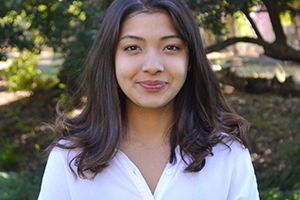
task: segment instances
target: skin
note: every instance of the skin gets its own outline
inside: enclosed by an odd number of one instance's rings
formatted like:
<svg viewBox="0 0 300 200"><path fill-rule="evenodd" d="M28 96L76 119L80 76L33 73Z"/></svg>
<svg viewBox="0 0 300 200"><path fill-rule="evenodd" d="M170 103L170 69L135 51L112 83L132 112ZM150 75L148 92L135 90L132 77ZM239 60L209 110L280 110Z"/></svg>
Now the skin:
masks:
<svg viewBox="0 0 300 200"><path fill-rule="evenodd" d="M185 82L188 70L188 51L185 43L176 31L170 16L166 11L153 13L135 13L129 16L124 22L121 28L120 39L116 50L115 63L117 81L120 87L126 96L126 106L128 123L126 137L121 143L120 150L124 152L134 164L138 167L153 194L157 184L170 156L169 147L169 141L167 135L168 130L173 119L174 107L174 98L178 93Z"/></svg>

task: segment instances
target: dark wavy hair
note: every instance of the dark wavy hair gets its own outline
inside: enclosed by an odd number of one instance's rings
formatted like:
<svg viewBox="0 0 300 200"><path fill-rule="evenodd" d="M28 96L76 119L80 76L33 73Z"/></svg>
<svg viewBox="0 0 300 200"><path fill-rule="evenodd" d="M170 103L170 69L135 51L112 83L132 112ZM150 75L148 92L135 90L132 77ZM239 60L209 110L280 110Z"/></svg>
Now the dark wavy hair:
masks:
<svg viewBox="0 0 300 200"><path fill-rule="evenodd" d="M175 98L175 120L169 132L171 149L170 162L176 162L175 148L179 145L183 160L190 159L186 168L186 172L199 172L205 165L205 157L212 154L212 148L219 143L224 143L224 137L228 141L237 140L246 147L248 147L246 136L247 122L233 111L227 104L222 94L218 81L207 60L197 24L191 11L183 0L115 0L110 6L102 23L101 28L90 52L84 74L83 90L87 99L82 111L78 116L71 118L63 114L59 115L53 128L56 134L56 140L48 147L49 152L55 146L67 149L80 149L80 153L71 160L69 166L73 161L77 168L77 174L83 178L87 178L84 172L89 171L95 176L108 166L109 161L113 158L120 144L121 138L125 135L126 119L125 96L117 84L115 72L115 54L120 34L120 29L122 24L130 14L144 12L149 13L167 11L171 17L175 28L187 45L189 54L189 63L191 69L182 88ZM62 139L70 141L66 144L60 143ZM227 133L225 137L221 131Z"/></svg>

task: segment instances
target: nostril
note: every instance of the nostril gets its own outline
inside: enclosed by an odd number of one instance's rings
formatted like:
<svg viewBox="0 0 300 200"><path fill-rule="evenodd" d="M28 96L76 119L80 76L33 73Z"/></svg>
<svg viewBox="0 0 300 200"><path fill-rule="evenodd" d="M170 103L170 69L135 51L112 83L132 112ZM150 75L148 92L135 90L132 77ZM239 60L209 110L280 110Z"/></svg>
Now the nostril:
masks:
<svg viewBox="0 0 300 200"><path fill-rule="evenodd" d="M157 51L156 53L153 49L153 51L149 51L147 55L145 55L145 59L143 65L143 71L146 72L150 73L150 74L154 75L160 72L164 71L164 67L163 62L161 56Z"/></svg>
<svg viewBox="0 0 300 200"><path fill-rule="evenodd" d="M147 72L153 75L154 75L160 72L164 71L164 68L156 65L157 66L151 65L153 66L146 67L142 70L145 72Z"/></svg>

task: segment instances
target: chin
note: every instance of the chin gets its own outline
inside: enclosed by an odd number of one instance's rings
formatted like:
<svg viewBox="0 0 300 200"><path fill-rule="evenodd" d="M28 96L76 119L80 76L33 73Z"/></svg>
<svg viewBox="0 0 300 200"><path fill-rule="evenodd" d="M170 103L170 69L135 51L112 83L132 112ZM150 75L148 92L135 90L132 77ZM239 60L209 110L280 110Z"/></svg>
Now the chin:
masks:
<svg viewBox="0 0 300 200"><path fill-rule="evenodd" d="M171 103L169 102L163 102L165 103L157 102L148 102L150 103L145 103L138 105L139 107L147 109L159 109L166 108L170 107Z"/></svg>

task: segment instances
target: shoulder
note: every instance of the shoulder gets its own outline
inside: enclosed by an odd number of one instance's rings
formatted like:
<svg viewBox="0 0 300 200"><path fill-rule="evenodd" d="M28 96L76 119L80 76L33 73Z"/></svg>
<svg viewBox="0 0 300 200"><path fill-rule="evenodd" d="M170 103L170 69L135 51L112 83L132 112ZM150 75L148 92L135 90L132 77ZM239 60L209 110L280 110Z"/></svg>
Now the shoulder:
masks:
<svg viewBox="0 0 300 200"><path fill-rule="evenodd" d="M238 197L241 199L259 199L256 177L249 150L237 139L231 140L229 141L224 138L223 143L220 143L213 147L212 151L213 155L206 157L206 164L202 171L208 179L211 178L211 180L219 180L223 185L219 187L227 188L228 192L228 199L235 199Z"/></svg>
<svg viewBox="0 0 300 200"><path fill-rule="evenodd" d="M57 144L57 145L53 147L53 148L50 152L47 163L47 165L51 165L54 163L57 165L59 163L62 165L67 165L69 168L69 165L70 161L80 153L80 151L78 148L72 149L68 149L72 143L70 141L66 140L60 140ZM66 148L61 148L64 147Z"/></svg>
<svg viewBox="0 0 300 200"><path fill-rule="evenodd" d="M221 140L223 141L217 144L217 145L213 147L213 153L218 153L229 154L233 156L234 155L245 154L249 154L249 152L248 148L246 148L240 140L239 138L231 138L226 136ZM230 154L231 153L233 154Z"/></svg>
<svg viewBox="0 0 300 200"><path fill-rule="evenodd" d="M211 172L216 171L220 172L221 176L230 176L236 174L237 172L246 173L254 173L253 168L251 157L249 150L244 146L238 138L233 138L227 134L222 133L222 137L223 137L222 141L215 145L212 149L212 154L207 156L205 159L205 166L203 170Z"/></svg>
<svg viewBox="0 0 300 200"><path fill-rule="evenodd" d="M218 165L218 170L220 171L219 176L221 176L229 181L230 181L229 193L228 194L228 199L234 199L237 197L244 197L244 199L259 199L256 177L249 150L242 144L238 138L229 141L224 138L224 144L220 143L213 148L213 156L207 158L208 169L209 167L216 168L213 166Z"/></svg>
<svg viewBox="0 0 300 200"><path fill-rule="evenodd" d="M68 146L69 142L70 141L62 140L58 142L58 145L53 148L50 153L48 158L43 177L39 196L39 200L44 199L71 199L70 194L69 188L69 184L74 182L75 178L74 173L76 173L76 170L72 171L69 166L69 162L80 152L76 149L71 150L58 147L59 145Z"/></svg>
<svg viewBox="0 0 300 200"><path fill-rule="evenodd" d="M229 138L224 138L223 143L220 143L215 146L212 151L213 155L206 157L206 161L205 170L210 171L217 171L220 176L226 179L231 180L232 184L233 185L238 188L238 184L243 183L250 181L246 184L252 184L252 186L256 187L256 179L254 169L252 162L250 153L248 149L237 139L231 140L225 140Z"/></svg>
<svg viewBox="0 0 300 200"><path fill-rule="evenodd" d="M241 142L238 138L231 139L225 135L225 136L222 141L215 146L213 147L212 151L213 155L207 157L208 161L211 157L212 160L222 162L226 162L227 165L231 163L228 162L234 162L231 164L237 164L240 162L246 162L252 165L250 153L248 149Z"/></svg>

